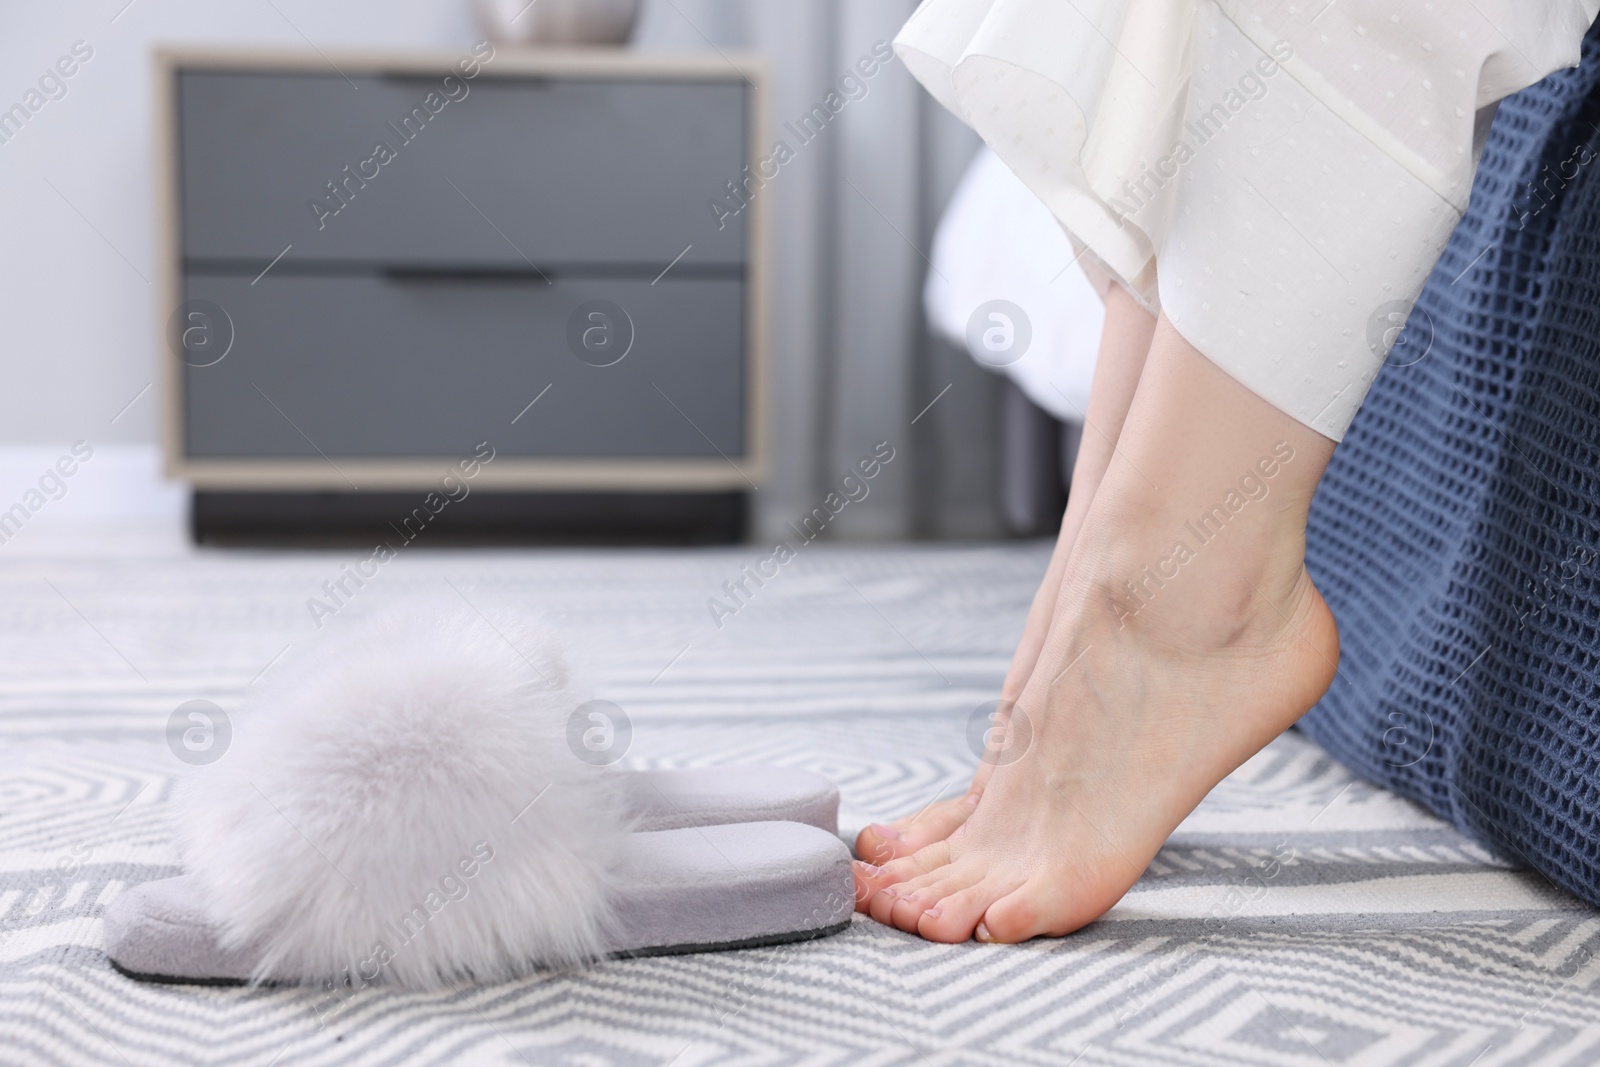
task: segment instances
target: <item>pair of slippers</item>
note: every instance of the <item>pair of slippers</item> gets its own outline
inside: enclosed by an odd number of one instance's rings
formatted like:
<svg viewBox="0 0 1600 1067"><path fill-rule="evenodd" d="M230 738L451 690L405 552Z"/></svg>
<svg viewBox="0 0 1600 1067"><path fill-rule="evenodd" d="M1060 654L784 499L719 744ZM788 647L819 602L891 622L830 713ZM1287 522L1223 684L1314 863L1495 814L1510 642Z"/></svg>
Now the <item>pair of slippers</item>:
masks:
<svg viewBox="0 0 1600 1067"><path fill-rule="evenodd" d="M110 902L103 920L104 949L117 970L139 980L212 984L385 982L419 989L502 979L606 957L667 954L768 945L826 936L847 927L854 909L850 851L836 834L838 792L830 782L808 772L778 768L625 771L595 766L586 745L588 703L550 628L524 619L488 619L475 611L443 615L396 613L318 642L310 653L283 662L236 716L227 753L180 783L173 800L184 875L133 887Z"/></svg>

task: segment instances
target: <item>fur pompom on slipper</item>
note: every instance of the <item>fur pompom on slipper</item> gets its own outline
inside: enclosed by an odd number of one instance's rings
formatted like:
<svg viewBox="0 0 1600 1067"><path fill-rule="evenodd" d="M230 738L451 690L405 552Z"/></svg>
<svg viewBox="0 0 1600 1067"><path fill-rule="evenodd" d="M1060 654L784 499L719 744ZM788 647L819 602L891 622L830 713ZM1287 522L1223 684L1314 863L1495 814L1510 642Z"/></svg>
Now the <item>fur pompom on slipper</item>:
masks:
<svg viewBox="0 0 1600 1067"><path fill-rule="evenodd" d="M493 981L528 972L533 960L548 967L600 956L615 921L607 906L627 821L619 777L587 765L568 748L565 723L588 696L575 682L552 629L534 620L489 619L465 609L444 613L400 610L332 632L279 663L235 715L233 745L224 757L179 785L175 817L185 866L202 887L208 915L225 947L259 953L256 980L276 974L339 975L427 988L462 979Z"/></svg>

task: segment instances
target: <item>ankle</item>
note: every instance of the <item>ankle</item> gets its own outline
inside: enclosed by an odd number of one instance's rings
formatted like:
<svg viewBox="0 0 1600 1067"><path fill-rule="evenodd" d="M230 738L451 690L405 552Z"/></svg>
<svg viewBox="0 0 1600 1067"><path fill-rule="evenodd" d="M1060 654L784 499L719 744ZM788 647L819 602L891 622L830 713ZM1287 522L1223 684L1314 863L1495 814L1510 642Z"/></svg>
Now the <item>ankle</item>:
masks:
<svg viewBox="0 0 1600 1067"><path fill-rule="evenodd" d="M1287 629L1303 625L1319 598L1304 569L1304 526L1262 509L1257 515L1236 514L1224 530L1206 531L1176 514L1143 510L1141 522L1094 524L1098 530L1081 538L1072 573L1072 598L1085 622L1107 624L1115 631L1150 636L1194 651L1217 651L1275 643Z"/></svg>

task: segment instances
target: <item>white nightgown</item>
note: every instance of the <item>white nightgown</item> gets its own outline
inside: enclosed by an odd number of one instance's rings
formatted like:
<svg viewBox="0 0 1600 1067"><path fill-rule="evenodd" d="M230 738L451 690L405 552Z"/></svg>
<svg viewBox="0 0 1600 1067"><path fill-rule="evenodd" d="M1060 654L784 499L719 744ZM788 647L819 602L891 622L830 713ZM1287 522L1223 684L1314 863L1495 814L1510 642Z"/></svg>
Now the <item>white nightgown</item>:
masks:
<svg viewBox="0 0 1600 1067"><path fill-rule="evenodd" d="M1394 339L1393 325L1414 302L1468 201L1474 170L1497 101L1579 58L1581 40L1600 7L1595 0L924 0L896 39L897 52L937 100L964 119L1046 204L1088 257L1170 321L1205 356L1273 405L1331 439L1341 439Z"/></svg>

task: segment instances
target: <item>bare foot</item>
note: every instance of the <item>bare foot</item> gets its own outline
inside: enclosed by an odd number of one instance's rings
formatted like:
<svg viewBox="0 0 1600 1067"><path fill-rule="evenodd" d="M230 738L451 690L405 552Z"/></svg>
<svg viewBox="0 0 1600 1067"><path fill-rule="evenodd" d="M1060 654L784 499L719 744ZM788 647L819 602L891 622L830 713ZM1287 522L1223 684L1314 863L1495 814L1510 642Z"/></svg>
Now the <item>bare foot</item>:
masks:
<svg viewBox="0 0 1600 1067"><path fill-rule="evenodd" d="M1013 713L1028 725L1032 745L1021 758L995 766L972 812L949 837L882 865L857 865L858 907L878 920L937 941L1013 941L1072 932L1107 911L1132 885L1176 826L1218 782L1301 716L1325 691L1335 674L1339 642L1333 618L1303 569L1304 527L1310 499L1333 448L1331 443L1273 408L1208 363L1163 321L1120 442L1138 476L1110 471L1076 541L1044 649Z"/></svg>
<svg viewBox="0 0 1600 1067"><path fill-rule="evenodd" d="M1048 636L1073 543L1092 502L1095 491L1115 458L1116 440L1128 412L1156 327L1156 320L1119 287L1114 286L1106 297L1106 320L1082 440L1071 480L1071 495L1046 574L1032 602L1022 638L1012 660L1000 694L1002 715L1015 701L1032 674ZM856 856L875 865L910 855L932 843L944 840L967 820L976 807L992 767L988 762L981 764L964 795L931 803L923 810L886 824L872 824L857 835Z"/></svg>
<svg viewBox="0 0 1600 1067"><path fill-rule="evenodd" d="M1333 680L1338 637L1331 614L1301 569L1289 594L1272 602L1248 589L1212 619L1207 634L1190 618L1179 627L1142 614L1120 630L1101 606L1080 602L1072 639L1053 648L1019 706L1034 707L1032 749L1021 760L995 768L979 804L953 835L876 869L858 867L858 899L873 918L936 941L989 940L1007 942L1071 932L1102 915L1131 887L1173 830L1216 784L1306 712Z"/></svg>

